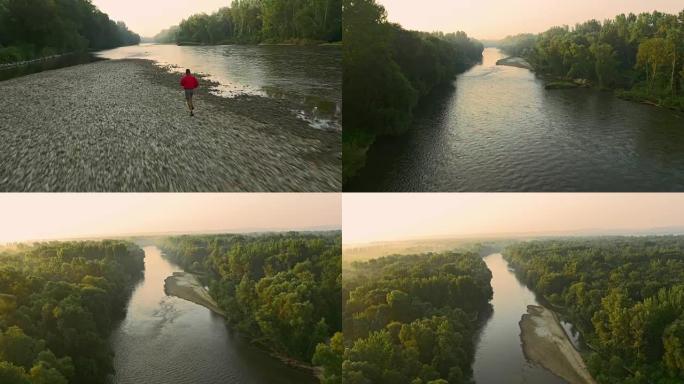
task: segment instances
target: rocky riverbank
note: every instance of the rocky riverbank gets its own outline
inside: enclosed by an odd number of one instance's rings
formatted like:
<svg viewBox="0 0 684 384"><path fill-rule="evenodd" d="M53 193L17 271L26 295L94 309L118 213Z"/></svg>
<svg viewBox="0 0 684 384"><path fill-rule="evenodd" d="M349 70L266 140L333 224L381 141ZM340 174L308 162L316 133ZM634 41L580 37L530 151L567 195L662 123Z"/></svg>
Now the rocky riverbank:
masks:
<svg viewBox="0 0 684 384"><path fill-rule="evenodd" d="M3 110L0 128L0 191L188 191L339 191L341 187L341 133L313 129L293 114L287 101L248 96L228 99L209 94L206 81L195 95L196 117L189 117L177 75L156 66L151 61L126 59L103 61L44 72L0 82Z"/></svg>

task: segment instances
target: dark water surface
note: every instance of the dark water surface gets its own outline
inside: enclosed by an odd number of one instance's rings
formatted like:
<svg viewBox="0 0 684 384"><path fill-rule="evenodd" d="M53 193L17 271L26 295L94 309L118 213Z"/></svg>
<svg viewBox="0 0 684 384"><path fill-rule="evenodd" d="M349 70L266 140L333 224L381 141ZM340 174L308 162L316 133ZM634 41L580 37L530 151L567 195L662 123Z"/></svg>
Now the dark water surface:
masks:
<svg viewBox="0 0 684 384"><path fill-rule="evenodd" d="M483 328L476 349L475 360L473 365L474 379L477 384L492 384L496 383L519 384L564 384L564 381L543 368L527 361L524 355L521 342L519 322L523 314L527 313L527 305L539 305L533 292L518 280L501 254L496 253L483 258L493 276L491 283L494 291L492 302L493 312L491 317Z"/></svg>
<svg viewBox="0 0 684 384"><path fill-rule="evenodd" d="M208 79L219 83L213 92L221 96L230 97L246 94L286 99L301 107L296 113L315 127L327 129L340 129L342 106L342 76L341 65L342 55L340 46L318 46L314 47L284 46L225 45L217 46L184 46L157 44L142 44L135 46L123 47L97 53L99 57L110 59L138 58L151 60L163 66L169 66L180 75L187 67L194 72L206 75Z"/></svg>
<svg viewBox="0 0 684 384"><path fill-rule="evenodd" d="M504 55L495 48L486 48L482 64L459 76L452 86L437 92L419 108L412 129L403 137L380 140L369 152L366 168L345 189L354 191L684 191L684 116L680 113L618 99L610 93L587 89L545 90L543 82L527 69L494 65Z"/></svg>
<svg viewBox="0 0 684 384"><path fill-rule="evenodd" d="M244 339L227 328L223 319L202 306L177 298L168 296L164 293L164 280L174 272L182 269L162 258L160 250L154 246L145 248L145 279L135 288L127 308L127 315L112 335L111 340L115 354L114 366L116 371L113 382L119 384L207 384L230 383L234 384L271 383L316 383L310 375L288 367L250 344Z"/></svg>

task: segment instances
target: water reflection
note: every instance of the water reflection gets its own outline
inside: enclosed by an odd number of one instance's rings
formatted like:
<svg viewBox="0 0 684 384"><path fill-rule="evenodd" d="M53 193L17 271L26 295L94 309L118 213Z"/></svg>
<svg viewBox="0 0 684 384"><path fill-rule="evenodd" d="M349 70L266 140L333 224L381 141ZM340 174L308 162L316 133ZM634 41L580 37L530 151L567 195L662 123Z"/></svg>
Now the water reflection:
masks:
<svg viewBox="0 0 684 384"><path fill-rule="evenodd" d="M491 303L493 307L493 313L482 330L478 341L473 368L475 382L479 384L501 383L518 384L561 384L566 382L545 369L527 361L524 355L521 344L519 322L523 314L527 313L527 305L538 305L534 293L518 281L501 254L497 253L483 258L493 276L491 283L494 293Z"/></svg>
<svg viewBox="0 0 684 384"><path fill-rule="evenodd" d="M238 335L234 334L226 327L224 319L205 308L190 302L165 295L163 287L164 279L180 268L162 258L160 250L152 245L145 249L145 278L135 289L128 305L126 317L110 337L115 352L114 367L116 371L112 382L119 384L184 384L195 383L202 384L225 383L315 383L314 379L306 373L289 368L248 343Z"/></svg>

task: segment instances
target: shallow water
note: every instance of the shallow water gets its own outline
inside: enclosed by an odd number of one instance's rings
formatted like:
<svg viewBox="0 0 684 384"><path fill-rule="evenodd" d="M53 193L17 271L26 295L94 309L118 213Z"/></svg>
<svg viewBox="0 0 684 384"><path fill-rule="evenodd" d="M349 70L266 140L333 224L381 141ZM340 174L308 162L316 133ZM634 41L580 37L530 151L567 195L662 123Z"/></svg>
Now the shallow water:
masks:
<svg viewBox="0 0 684 384"><path fill-rule="evenodd" d="M164 280L174 272L182 269L162 258L158 247L145 247L145 277L135 289L129 302L126 316L111 336L111 341L115 354L114 365L116 372L113 378L113 384L155 384L274 383L316 383L310 375L286 366L250 344L239 335L232 332L226 327L224 319L201 306L179 298L167 296L164 292Z"/></svg>
<svg viewBox="0 0 684 384"><path fill-rule="evenodd" d="M456 78L452 86L434 93L417 110L412 130L400 137L380 139L369 152L366 168L345 189L353 191L684 191L684 114L618 99L612 93L587 89L545 90L543 82L527 69L495 65L496 60L505 56L495 48L487 48L484 53L484 62Z"/></svg>
<svg viewBox="0 0 684 384"><path fill-rule="evenodd" d="M482 330L477 344L473 370L475 382L479 384L505 383L512 384L562 384L566 382L545 369L527 361L524 355L521 342L519 322L523 314L527 313L527 305L539 305L533 292L520 282L511 270L501 254L496 253L485 257L484 260L493 275L491 283L494 291L492 302L493 312Z"/></svg>
<svg viewBox="0 0 684 384"><path fill-rule="evenodd" d="M272 97L291 101L300 107L295 113L316 128L340 129L342 102L341 48L337 46L319 46L315 47L281 46L228 45L216 46L185 46L154 44L142 44L135 46L123 47L96 53L100 57L110 59L120 59L133 58L152 60L162 66L171 66L172 70L182 74L187 67L194 72L206 75L208 79L220 84L212 91L219 96L232 97L245 94Z"/></svg>

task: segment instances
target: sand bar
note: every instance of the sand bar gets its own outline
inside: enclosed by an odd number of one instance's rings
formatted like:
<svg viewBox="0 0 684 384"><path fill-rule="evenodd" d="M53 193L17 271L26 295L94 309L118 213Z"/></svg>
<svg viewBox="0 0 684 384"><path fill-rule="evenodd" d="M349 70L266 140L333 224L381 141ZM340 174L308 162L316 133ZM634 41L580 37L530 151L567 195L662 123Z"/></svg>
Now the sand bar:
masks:
<svg viewBox="0 0 684 384"><path fill-rule="evenodd" d="M225 312L220 309L218 305L208 292L202 285L194 274L183 272L174 272L173 275L166 278L164 286L166 294L171 296L175 296L192 302L201 305L222 316L226 316Z"/></svg>
<svg viewBox="0 0 684 384"><path fill-rule="evenodd" d="M572 384L597 384L591 376L579 352L575 349L562 328L555 314L551 311L541 306L527 305L528 314L523 315L520 322L521 338L525 355L528 359L542 366Z"/></svg>

